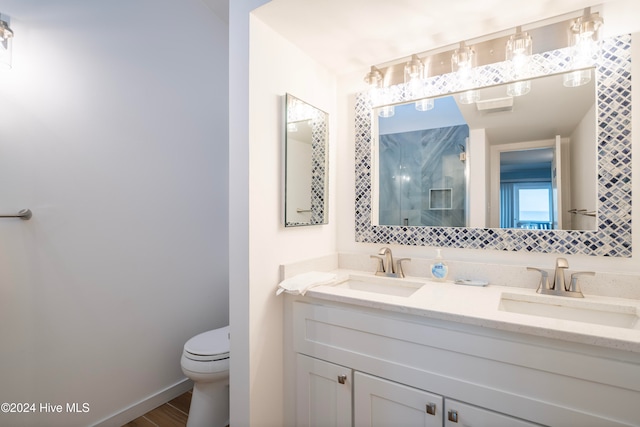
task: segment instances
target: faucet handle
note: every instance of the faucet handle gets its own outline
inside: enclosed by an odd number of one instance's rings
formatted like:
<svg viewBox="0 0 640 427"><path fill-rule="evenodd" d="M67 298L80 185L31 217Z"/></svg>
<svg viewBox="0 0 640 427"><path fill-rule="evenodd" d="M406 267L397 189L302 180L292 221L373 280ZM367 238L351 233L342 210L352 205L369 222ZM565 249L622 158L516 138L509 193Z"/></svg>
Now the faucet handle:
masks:
<svg viewBox="0 0 640 427"><path fill-rule="evenodd" d="M376 274L381 273L379 274L384 274L385 272L384 264L383 260L384 259L379 256L374 255L370 255L371 260L372 259L376 259L377 260L376 267Z"/></svg>
<svg viewBox="0 0 640 427"><path fill-rule="evenodd" d="M583 271L585 272L576 272L572 274L571 273L571 278L569 290L570 292L574 292L579 293L581 296L582 294L580 287L578 283L578 278L581 276L594 276L596 272L587 271Z"/></svg>
<svg viewBox="0 0 640 427"><path fill-rule="evenodd" d="M537 291L535 292L540 293L544 290L549 290L550 286L549 287L548 272L542 269L531 267L527 267L528 272L529 271L536 271L540 273L541 275L540 280Z"/></svg>
<svg viewBox="0 0 640 427"><path fill-rule="evenodd" d="M409 258L400 258L396 260L396 271L397 277L404 278L405 276L403 269L402 262L405 261L409 261L410 263L411 259Z"/></svg>

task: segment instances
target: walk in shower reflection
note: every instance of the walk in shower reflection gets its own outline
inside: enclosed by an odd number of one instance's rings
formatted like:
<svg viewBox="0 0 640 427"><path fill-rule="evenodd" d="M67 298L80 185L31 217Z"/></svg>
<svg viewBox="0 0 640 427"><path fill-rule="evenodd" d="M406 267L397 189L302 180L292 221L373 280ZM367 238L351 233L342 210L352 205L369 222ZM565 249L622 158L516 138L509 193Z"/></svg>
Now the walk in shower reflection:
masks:
<svg viewBox="0 0 640 427"><path fill-rule="evenodd" d="M462 227L466 226L466 181L465 152L470 130L466 124L445 127L384 134L381 127L379 141L379 225Z"/></svg>

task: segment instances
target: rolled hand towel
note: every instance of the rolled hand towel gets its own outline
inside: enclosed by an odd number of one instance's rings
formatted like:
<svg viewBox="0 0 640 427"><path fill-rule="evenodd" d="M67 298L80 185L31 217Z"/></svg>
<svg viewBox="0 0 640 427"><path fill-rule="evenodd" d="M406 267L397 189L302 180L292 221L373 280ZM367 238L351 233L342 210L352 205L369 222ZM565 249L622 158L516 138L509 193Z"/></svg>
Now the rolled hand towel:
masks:
<svg viewBox="0 0 640 427"><path fill-rule="evenodd" d="M292 294L304 295L309 288L330 283L336 280L336 274L332 273L311 271L313 272L302 273L284 280L279 284L276 294L277 295L285 291Z"/></svg>

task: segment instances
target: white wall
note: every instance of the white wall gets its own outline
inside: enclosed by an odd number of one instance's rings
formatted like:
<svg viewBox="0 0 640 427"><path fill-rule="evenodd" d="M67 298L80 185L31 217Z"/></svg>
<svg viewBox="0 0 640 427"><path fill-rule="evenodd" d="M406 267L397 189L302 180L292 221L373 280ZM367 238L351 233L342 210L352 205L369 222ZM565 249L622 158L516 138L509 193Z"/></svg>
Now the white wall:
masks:
<svg viewBox="0 0 640 427"><path fill-rule="evenodd" d="M485 129L474 129L470 131L469 143L467 145L467 168L468 178L467 182L468 188L467 190L469 199L469 227L486 227L489 220L488 215L488 211L490 187L487 183L489 160L489 146Z"/></svg>
<svg viewBox="0 0 640 427"><path fill-rule="evenodd" d="M283 298L274 296L279 279L278 265L336 252L336 212L330 208L335 205L336 180L330 167L329 225L285 228L283 224L282 200L283 116L284 96L287 92L324 111L329 112L330 164L334 163L338 143L336 138L335 77L292 44L256 18L252 16L250 46L250 113L249 155L250 161L249 192L249 266L250 310L248 314L250 327L250 414L252 425L267 426L282 426L283 422Z"/></svg>
<svg viewBox="0 0 640 427"><path fill-rule="evenodd" d="M594 211L596 210L597 178L596 169L589 166L596 164L597 160L597 148L592 146L588 141L594 141L596 137L596 127L590 118L595 117L595 103L574 131L570 137L571 143L570 159L571 165L571 186L572 188L570 209L585 209L588 211ZM572 229L581 230L596 228L596 218L583 215L574 215L571 219Z"/></svg>
<svg viewBox="0 0 640 427"><path fill-rule="evenodd" d="M364 69L359 72L340 76L338 83L338 115L341 119L337 125L341 140L338 155L338 181L343 182L354 182L354 143L355 139L354 116L355 94L366 89L362 79L368 70ZM548 268L552 267L557 254L527 253L445 248L442 255L446 258L464 261L485 261L489 263L536 266ZM355 192L352 184L340 186L338 190L338 248L339 252L375 253L382 244L368 244L355 242L354 222L354 204ZM633 246L636 250L634 258L610 258L576 255L566 256L572 269L592 271L640 273L640 233L633 233ZM629 18L640 13L640 4L631 0L620 0L605 4L603 14L605 18L605 36L609 36L640 31L640 24ZM435 249L428 247L390 245L397 256L431 258L435 256ZM635 59L640 57L640 37L633 37L633 75L640 75L640 61ZM634 152L640 150L640 134L633 131L632 140ZM632 114L632 129L640 129L640 115ZM632 224L640 224L640 209L633 209ZM632 99L640 101L640 92L637 85L633 85ZM640 176L640 162L633 162L633 176ZM639 180L633 180L633 194L639 194L640 184Z"/></svg>
<svg viewBox="0 0 640 427"><path fill-rule="evenodd" d="M228 323L228 213L225 207L228 198L227 27L199 0L115 0L99 2L80 2L72 0L2 0L0 12L11 16L14 33L14 69L0 74L0 209L4 214L30 207L35 215L31 221L0 219L0 402L90 403L88 414L0 414L0 424L16 426L90 425L183 380L179 362L183 344L192 335Z"/></svg>
<svg viewBox="0 0 640 427"><path fill-rule="evenodd" d="M231 425L283 426L283 314L282 299L274 297L279 278L278 266L284 263L334 252L336 247L336 212L330 210L329 225L305 227L284 228L282 206L282 174L283 96L287 92L329 113L330 163L336 162L337 125L335 102L335 78L294 46L250 14L252 10L267 2L263 0L230 1L230 142L230 295L231 357L230 387L231 399ZM335 205L336 184L335 173L330 167L330 207Z"/></svg>
<svg viewBox="0 0 640 427"><path fill-rule="evenodd" d="M312 163L312 140L302 141L295 138L296 133L288 133L286 144L286 157L287 161L286 174L286 185L287 201L285 204L286 216L287 222L294 223L308 223L312 214L309 212L298 212L298 209L306 210L311 208L311 196L312 180L313 176L310 170Z"/></svg>

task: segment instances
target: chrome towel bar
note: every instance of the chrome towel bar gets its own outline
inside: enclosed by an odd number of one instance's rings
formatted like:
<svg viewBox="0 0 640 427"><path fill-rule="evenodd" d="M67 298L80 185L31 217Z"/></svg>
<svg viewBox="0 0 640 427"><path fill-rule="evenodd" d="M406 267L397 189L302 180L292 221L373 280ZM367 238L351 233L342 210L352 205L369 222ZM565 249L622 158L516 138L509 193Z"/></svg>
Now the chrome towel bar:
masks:
<svg viewBox="0 0 640 427"><path fill-rule="evenodd" d="M31 219L32 215L32 213L30 209L22 209L15 215L0 215L0 218L19 218L23 220L27 220Z"/></svg>

